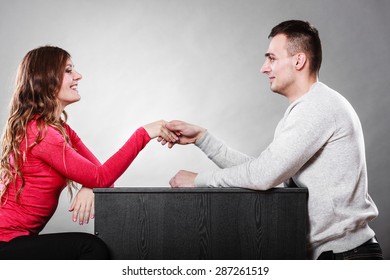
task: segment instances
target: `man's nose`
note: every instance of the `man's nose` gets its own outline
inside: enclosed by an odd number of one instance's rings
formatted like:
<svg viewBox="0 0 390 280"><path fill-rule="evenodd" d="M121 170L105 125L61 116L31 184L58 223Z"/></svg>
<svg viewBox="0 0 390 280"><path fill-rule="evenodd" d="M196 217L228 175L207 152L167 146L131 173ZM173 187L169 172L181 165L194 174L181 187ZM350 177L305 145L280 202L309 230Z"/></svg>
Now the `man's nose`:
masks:
<svg viewBox="0 0 390 280"><path fill-rule="evenodd" d="M260 70L261 73L264 74L268 73L270 71L269 64L268 65L267 61L265 61L262 66Z"/></svg>

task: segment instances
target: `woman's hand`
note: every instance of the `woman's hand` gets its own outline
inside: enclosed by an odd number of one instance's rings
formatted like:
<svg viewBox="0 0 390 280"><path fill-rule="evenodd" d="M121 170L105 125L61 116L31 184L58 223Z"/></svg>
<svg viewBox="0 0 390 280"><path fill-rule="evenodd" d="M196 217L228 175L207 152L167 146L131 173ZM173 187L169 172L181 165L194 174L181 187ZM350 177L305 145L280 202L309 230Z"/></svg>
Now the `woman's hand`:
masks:
<svg viewBox="0 0 390 280"><path fill-rule="evenodd" d="M175 143L178 139L177 135L166 127L167 122L166 122L162 120L145 125L144 128L146 130L152 140L153 139L159 136L159 140L164 146L167 142L171 143Z"/></svg>
<svg viewBox="0 0 390 280"><path fill-rule="evenodd" d="M69 210L71 212L73 211L72 219L74 223L78 219L79 221L80 226L81 225L85 223L88 224L89 220L94 218L95 211L94 206L94 194L92 189L86 187L82 187L76 195L76 196Z"/></svg>

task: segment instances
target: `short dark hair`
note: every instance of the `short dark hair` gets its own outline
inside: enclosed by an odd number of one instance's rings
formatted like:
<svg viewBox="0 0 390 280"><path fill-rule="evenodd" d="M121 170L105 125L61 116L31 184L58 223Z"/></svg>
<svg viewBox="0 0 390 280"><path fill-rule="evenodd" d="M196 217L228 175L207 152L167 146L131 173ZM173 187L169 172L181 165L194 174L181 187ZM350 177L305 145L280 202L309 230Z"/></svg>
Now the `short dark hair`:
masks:
<svg viewBox="0 0 390 280"><path fill-rule="evenodd" d="M304 52L309 57L310 65L310 72L318 74L321 66L322 60L322 51L321 42L318 31L313 25L306 21L296 20L289 20L280 23L273 28L269 34L268 38L272 38L279 34L283 34L287 37L288 41L288 45L287 50L289 54L293 55L299 52Z"/></svg>

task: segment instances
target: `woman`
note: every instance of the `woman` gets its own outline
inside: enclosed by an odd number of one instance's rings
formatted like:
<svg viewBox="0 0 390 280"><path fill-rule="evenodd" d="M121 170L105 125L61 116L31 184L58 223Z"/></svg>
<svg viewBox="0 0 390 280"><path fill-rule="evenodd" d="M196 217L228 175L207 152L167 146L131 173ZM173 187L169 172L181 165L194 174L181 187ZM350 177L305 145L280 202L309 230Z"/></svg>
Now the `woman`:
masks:
<svg viewBox="0 0 390 280"><path fill-rule="evenodd" d="M82 233L73 233L39 234L56 210L59 197L65 186L73 186L75 181L83 186L77 195L70 210L74 210L73 221L79 218L81 223L94 215L90 212L93 201L92 187L111 187L151 139L158 137L162 144L177 141L176 135L165 128L165 121L159 121L140 127L115 154L103 164L92 154L66 122L67 117L64 107L80 100L77 87L82 76L75 70L69 53L58 47L46 46L29 51L20 64L16 81L16 86L10 105L10 113L3 136L0 172L0 259L105 259L109 257L105 244L92 234Z"/></svg>

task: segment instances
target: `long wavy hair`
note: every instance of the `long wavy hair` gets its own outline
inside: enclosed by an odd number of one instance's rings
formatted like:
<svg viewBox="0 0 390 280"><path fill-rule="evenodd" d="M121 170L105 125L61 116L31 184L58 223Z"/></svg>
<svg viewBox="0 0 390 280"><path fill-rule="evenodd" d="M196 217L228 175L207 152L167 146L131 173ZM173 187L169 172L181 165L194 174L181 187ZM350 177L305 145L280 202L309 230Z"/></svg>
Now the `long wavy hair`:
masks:
<svg viewBox="0 0 390 280"><path fill-rule="evenodd" d="M64 137L65 143L69 143L69 139L65 131L64 125L67 119L67 114L62 108L57 97L60 90L64 76L67 60L71 57L69 53L59 47L49 46L45 46L34 49L27 53L19 66L16 78L14 94L11 99L9 116L4 131L2 141L2 149L0 171L0 201L4 202L7 190L11 182L15 184L17 201L25 184L22 172L23 163L24 163L27 150L40 143L45 136L47 125L56 128ZM38 133L37 137L33 143L27 143L27 125L32 119L36 119L38 129ZM21 152L21 144L26 138L24 153ZM16 186L17 178L21 178L21 186Z"/></svg>

